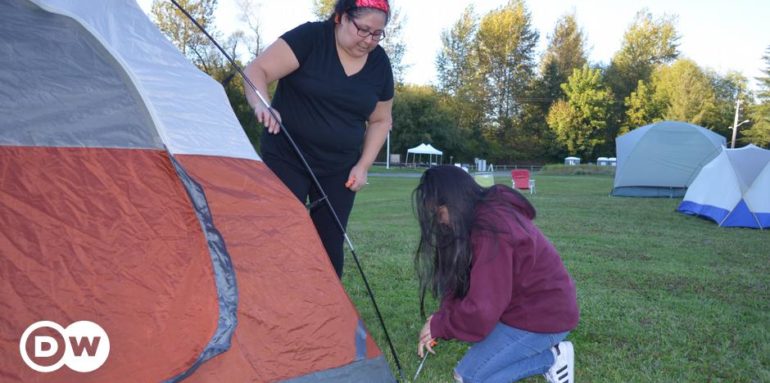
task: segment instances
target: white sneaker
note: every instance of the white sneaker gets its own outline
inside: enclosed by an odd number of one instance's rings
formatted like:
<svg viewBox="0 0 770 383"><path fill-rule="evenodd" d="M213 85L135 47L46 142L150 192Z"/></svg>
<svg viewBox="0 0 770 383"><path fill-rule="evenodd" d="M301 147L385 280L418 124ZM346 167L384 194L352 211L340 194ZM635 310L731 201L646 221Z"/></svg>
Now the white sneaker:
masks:
<svg viewBox="0 0 770 383"><path fill-rule="evenodd" d="M554 355L555 361L553 365L544 375L549 383L574 383L574 348L571 342L567 341L563 341L550 349Z"/></svg>

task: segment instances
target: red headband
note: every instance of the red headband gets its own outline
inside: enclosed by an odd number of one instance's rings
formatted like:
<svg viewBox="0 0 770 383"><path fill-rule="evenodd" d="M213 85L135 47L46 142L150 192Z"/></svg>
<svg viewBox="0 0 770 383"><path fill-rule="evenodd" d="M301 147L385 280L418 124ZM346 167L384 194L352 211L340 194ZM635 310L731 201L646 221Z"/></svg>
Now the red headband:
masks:
<svg viewBox="0 0 770 383"><path fill-rule="evenodd" d="M380 10L387 14L389 11L389 6L387 0L356 0L355 3L356 7L361 7L372 8Z"/></svg>

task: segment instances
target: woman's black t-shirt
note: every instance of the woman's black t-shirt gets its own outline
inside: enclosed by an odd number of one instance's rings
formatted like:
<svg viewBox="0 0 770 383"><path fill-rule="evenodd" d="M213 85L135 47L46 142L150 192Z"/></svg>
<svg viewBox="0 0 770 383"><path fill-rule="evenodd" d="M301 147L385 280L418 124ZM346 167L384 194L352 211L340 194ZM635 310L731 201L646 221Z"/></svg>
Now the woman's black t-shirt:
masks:
<svg viewBox="0 0 770 383"><path fill-rule="evenodd" d="M393 96L393 77L390 62L384 50L379 46L369 53L365 65L358 73L347 76L338 56L334 33L334 22L324 21L306 23L280 36L291 48L299 63L299 68L279 81L272 105L280 114L284 125L305 156L312 169L319 175L328 175L348 171L359 159L365 131L365 124L378 102L390 100ZM284 161L301 165L296 154L283 134L274 135L264 132L261 142L262 155L275 157Z"/></svg>

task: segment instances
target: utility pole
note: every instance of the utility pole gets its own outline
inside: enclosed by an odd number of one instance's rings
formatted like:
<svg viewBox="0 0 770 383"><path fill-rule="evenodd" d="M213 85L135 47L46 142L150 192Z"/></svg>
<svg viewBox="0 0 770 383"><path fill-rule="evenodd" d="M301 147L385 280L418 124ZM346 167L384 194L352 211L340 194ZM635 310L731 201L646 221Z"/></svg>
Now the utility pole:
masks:
<svg viewBox="0 0 770 383"><path fill-rule="evenodd" d="M734 124L732 128L732 134L731 149L735 149L735 143L737 134L738 126L739 113L741 101L742 100L738 99L736 101L736 109L734 119Z"/></svg>

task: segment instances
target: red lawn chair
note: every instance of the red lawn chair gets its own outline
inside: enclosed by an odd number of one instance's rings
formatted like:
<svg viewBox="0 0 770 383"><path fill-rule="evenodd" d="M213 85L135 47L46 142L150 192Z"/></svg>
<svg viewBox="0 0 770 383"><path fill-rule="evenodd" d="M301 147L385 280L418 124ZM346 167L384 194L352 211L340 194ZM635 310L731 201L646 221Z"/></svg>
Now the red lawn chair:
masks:
<svg viewBox="0 0 770 383"><path fill-rule="evenodd" d="M511 172L512 182L512 186L514 189L529 190L530 194L535 194L535 179L530 178L530 174L529 170L525 169L513 169Z"/></svg>

